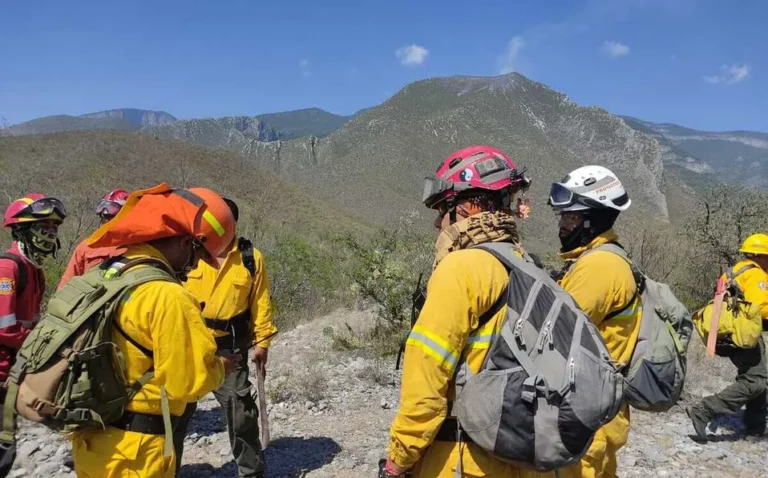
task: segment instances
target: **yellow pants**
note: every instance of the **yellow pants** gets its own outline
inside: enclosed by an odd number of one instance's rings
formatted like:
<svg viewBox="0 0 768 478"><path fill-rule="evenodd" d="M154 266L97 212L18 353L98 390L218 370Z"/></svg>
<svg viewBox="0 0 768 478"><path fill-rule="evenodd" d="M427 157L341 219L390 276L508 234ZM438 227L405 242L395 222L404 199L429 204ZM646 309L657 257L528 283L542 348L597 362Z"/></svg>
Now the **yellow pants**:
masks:
<svg viewBox="0 0 768 478"><path fill-rule="evenodd" d="M175 473L175 460L173 456L167 458L163 457L165 440L163 435L149 435L108 427L104 430L92 430L74 433L71 438L73 459L78 478L173 478Z"/></svg>
<svg viewBox="0 0 768 478"><path fill-rule="evenodd" d="M617 451L626 444L629 433L630 418L629 407L626 403L615 418L598 430L591 445L586 454L578 464L563 469L559 472L561 478L617 478Z"/></svg>
<svg viewBox="0 0 768 478"><path fill-rule="evenodd" d="M531 470L518 468L493 457L476 445L470 444L462 444L462 477L525 478L554 478L554 473L542 473ZM413 478L454 478L459 456L459 448L456 443L448 442L434 442L426 451L423 457L413 469Z"/></svg>

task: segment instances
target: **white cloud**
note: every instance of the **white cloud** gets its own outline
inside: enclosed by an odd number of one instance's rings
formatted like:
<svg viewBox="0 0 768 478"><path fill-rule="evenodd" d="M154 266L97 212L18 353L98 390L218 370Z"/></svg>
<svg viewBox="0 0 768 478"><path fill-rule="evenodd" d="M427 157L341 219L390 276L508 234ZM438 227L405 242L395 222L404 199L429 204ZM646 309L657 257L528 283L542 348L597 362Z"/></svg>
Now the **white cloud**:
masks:
<svg viewBox="0 0 768 478"><path fill-rule="evenodd" d="M395 55L400 61L401 64L407 66L412 66L419 65L425 62L429 52L425 47L414 44L402 47L396 50Z"/></svg>
<svg viewBox="0 0 768 478"><path fill-rule="evenodd" d="M616 41L605 41L602 46L602 51L610 57L614 59L629 55L630 53L630 47L626 45Z"/></svg>
<svg viewBox="0 0 768 478"><path fill-rule="evenodd" d="M722 65L720 68L720 74L701 77L705 82L711 84L718 84L723 83L729 85L743 81L749 77L751 68L746 64L738 65L735 64L731 65Z"/></svg>
<svg viewBox="0 0 768 478"><path fill-rule="evenodd" d="M298 66L300 74L305 77L310 77L311 75L310 63L309 60L303 58L299 60Z"/></svg>
<svg viewBox="0 0 768 478"><path fill-rule="evenodd" d="M518 70L517 66L521 50L526 46L526 43L522 36L519 35L514 37L508 42L506 50L504 54L498 58L499 74L506 74L514 72Z"/></svg>

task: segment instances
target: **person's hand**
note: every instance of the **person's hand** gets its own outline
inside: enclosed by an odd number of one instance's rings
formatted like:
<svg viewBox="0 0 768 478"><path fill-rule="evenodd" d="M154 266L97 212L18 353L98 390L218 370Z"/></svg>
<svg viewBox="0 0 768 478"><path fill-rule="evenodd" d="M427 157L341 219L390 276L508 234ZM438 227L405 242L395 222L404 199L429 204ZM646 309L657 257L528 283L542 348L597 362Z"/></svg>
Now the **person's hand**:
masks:
<svg viewBox="0 0 768 478"><path fill-rule="evenodd" d="M263 378L266 376L266 366L268 358L268 349L263 347L255 346L251 353L251 361L259 367Z"/></svg>
<svg viewBox="0 0 768 478"><path fill-rule="evenodd" d="M242 359L242 356L238 354L228 354L226 355L221 355L220 358L223 363L225 371L225 375L231 374Z"/></svg>

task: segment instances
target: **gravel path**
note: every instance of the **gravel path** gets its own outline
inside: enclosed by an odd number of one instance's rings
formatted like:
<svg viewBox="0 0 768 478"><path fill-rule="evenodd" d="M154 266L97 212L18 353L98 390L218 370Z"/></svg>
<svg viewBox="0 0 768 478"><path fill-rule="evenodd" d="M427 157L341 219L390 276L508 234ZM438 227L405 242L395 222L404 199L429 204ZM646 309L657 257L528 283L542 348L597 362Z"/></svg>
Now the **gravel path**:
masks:
<svg viewBox="0 0 768 478"><path fill-rule="evenodd" d="M302 476L352 478L375 476L377 463L384 453L388 437L388 429L397 406L399 383L393 359L382 359L359 352L333 350L329 330L345 330L348 323L355 330L364 330L374 322L371 313L352 311L339 311L279 335L270 352L267 390L272 440L266 451L270 478ZM720 421L709 443L701 444L692 439L693 430L681 405L662 415L632 411L632 429L628 445L620 452L620 476L628 478L665 477L755 477L768 468L768 440L745 440L739 416ZM181 477L235 477L236 473L222 415L215 399L210 395L202 400L187 437ZM63 465L68 453L69 443L40 426L24 423L19 434L19 454L12 477L75 477L74 473ZM725 379L713 377L706 387L698 382L685 396L687 402L717 390L726 384Z"/></svg>

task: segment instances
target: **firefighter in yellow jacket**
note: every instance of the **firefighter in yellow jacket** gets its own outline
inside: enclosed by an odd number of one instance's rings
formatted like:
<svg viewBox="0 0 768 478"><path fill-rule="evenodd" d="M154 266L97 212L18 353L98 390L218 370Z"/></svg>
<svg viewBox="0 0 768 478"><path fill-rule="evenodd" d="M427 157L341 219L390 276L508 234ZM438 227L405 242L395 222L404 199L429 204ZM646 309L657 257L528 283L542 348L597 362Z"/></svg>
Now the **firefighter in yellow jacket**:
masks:
<svg viewBox="0 0 768 478"><path fill-rule="evenodd" d="M271 338L278 333L273 321L273 308L271 303L269 282L262 254L245 239L241 238L232 244L217 260L219 268L214 268L202 261L195 270L189 272L185 287L204 305L203 314L207 326L214 337L221 354L239 353L243 358L232 374L228 375L223 385L214 392L226 418L230 443L238 471L238 478L252 478L266 476L265 462L259 438L258 410L252 393L246 354L252 346L251 360L264 375ZM177 425L174 435L178 473L180 467L184 440L188 423L196 408L196 402L191 402ZM239 209L234 201L224 198L235 219L239 220Z"/></svg>
<svg viewBox="0 0 768 478"><path fill-rule="evenodd" d="M173 477L175 464L171 448L165 443L170 431L164 425L162 414L165 401L173 419L182 414L187 402L218 388L239 359L233 356L217 357L215 343L203 322L198 303L180 283L156 281L140 285L126 296L115 320L125 334L113 330L113 339L124 356L129 381L135 381L152 367L155 375L132 399L122 417L102 430L91 430L73 433L72 440L75 471L80 478L157 477ZM201 259L212 262L234 238L234 219L224 201L214 192L201 188L174 190L163 184L152 189L133 193L116 218L96 231L89 241L94 247L124 247L126 259L152 258L164 261L181 280Z"/></svg>
<svg viewBox="0 0 768 478"><path fill-rule="evenodd" d="M717 394L705 397L697 404L686 408L687 413L699 438L705 442L708 438L706 429L709 423L715 416L735 413L745 406L744 423L748 435L763 436L766 429L768 365L764 333L757 346L750 349L735 348L729 352L728 357L738 369L735 381ZM739 250L746 258L733 266L734 280L744 295L744 300L759 308L763 321L763 330L768 330L768 235L760 233L748 236Z"/></svg>
<svg viewBox="0 0 768 478"><path fill-rule="evenodd" d="M401 476L409 470L418 478L465 476L480 477L553 477L554 473L541 473L515 467L496 458L471 442L457 443L457 421L449 414L454 392L453 375L460 361L466 361L471 369L477 374L488 351L490 337L499 330L505 315L504 307L493 308L506 288L509 276L503 265L487 252L468 248L472 245L487 242L505 242L519 251L519 239L510 206L514 193L529 184L529 180L517 172L515 164L500 150L486 146L474 146L454 153L446 159L434 178L426 180L423 200L426 206L439 211L435 226L440 232L436 245L435 267L427 287L427 299L405 346L400 407L392 425L387 460L381 464L380 476ZM479 320L485 313L493 316L480 328Z"/></svg>
<svg viewBox="0 0 768 478"><path fill-rule="evenodd" d="M569 293L599 329L613 359L619 363L628 364L638 338L642 305L630 266L623 258L609 251L592 250L605 243L618 243L618 235L611 229L619 214L630 206L631 202L622 184L609 169L599 166L586 166L575 170L551 187L549 202L559 217L559 236L561 244L561 256L566 262L566 271L559 284ZM561 477L604 478L617 476L617 452L626 443L629 432L629 406L624 404L618 415L599 430L586 454L579 463L561 471Z"/></svg>

